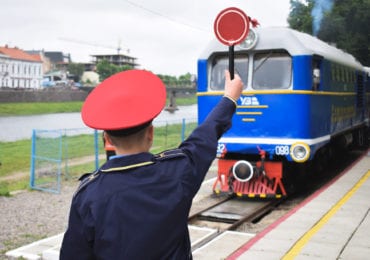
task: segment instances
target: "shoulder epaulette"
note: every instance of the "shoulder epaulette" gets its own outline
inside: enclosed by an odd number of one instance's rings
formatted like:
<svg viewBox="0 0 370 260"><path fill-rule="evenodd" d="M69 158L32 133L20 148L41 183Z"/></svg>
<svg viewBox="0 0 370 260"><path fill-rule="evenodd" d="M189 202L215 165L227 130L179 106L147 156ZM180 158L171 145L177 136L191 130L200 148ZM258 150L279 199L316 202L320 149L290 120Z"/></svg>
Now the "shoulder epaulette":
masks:
<svg viewBox="0 0 370 260"><path fill-rule="evenodd" d="M185 156L186 154L180 149L170 149L172 150L167 150L155 155L155 160L163 160L175 158Z"/></svg>
<svg viewBox="0 0 370 260"><path fill-rule="evenodd" d="M79 181L83 181L84 179L88 177L92 174L94 173L89 172L91 173L85 173L81 175L78 179Z"/></svg>
<svg viewBox="0 0 370 260"><path fill-rule="evenodd" d="M89 184L96 179L99 175L99 171L96 171L92 173L86 173L82 175L79 179L80 180L80 184L78 188L75 192L73 196L74 196L87 186Z"/></svg>

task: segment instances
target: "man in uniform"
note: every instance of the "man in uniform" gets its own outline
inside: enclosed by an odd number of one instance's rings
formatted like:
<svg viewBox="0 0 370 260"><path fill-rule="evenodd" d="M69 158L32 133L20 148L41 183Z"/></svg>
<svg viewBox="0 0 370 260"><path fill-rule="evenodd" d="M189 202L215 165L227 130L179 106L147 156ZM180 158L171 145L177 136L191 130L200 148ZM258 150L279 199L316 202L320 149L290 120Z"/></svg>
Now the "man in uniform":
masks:
<svg viewBox="0 0 370 260"><path fill-rule="evenodd" d="M60 259L146 259L192 259L191 248L187 224L187 220L193 198L196 194L216 154L218 139L231 127L231 120L236 108L236 102L241 95L243 84L239 76L235 74L235 79L231 80L229 72L225 71L225 94L208 116L177 149L166 151L158 155L153 155L149 151L153 141L154 131L151 121L164 109L166 96L165 87L159 78L150 72L141 70L132 70L118 73L103 81L87 98L82 109L82 117L85 124L90 127L103 130L106 137L115 147L116 155L112 157L97 171L84 177L73 198L71 206L68 227L63 239Z"/></svg>

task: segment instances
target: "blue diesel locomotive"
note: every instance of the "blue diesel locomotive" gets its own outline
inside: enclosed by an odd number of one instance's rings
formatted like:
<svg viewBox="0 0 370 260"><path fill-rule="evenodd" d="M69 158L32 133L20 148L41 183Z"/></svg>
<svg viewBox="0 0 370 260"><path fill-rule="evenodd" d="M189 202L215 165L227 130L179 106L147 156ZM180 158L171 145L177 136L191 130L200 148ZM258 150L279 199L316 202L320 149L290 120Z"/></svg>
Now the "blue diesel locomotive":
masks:
<svg viewBox="0 0 370 260"><path fill-rule="evenodd" d="M287 28L272 27L251 30L244 42L235 46L235 71L243 80L245 86L234 116L232 128L219 140L218 151L218 177L213 186L214 193L231 192L240 196L278 198L286 195L290 192L293 180L302 179L308 171L317 171L326 166L335 153L349 148L354 145L367 145L369 129L370 101L369 70L365 68L352 56L312 36ZM228 67L228 55L227 48L216 40L211 42L198 59L198 122L201 123L223 95L224 83L224 72Z"/></svg>

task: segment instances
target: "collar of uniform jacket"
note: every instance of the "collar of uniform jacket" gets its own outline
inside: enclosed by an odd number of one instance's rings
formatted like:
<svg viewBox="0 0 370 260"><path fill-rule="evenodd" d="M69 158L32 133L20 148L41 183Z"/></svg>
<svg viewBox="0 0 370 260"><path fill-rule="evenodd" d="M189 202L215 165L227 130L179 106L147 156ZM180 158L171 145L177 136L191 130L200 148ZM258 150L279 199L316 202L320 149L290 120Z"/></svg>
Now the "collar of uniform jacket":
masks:
<svg viewBox="0 0 370 260"><path fill-rule="evenodd" d="M119 157L113 158L107 161L100 169L101 173L106 173L119 172L144 166L152 164L155 162L154 157L154 155L150 153L138 153L140 154L136 154Z"/></svg>

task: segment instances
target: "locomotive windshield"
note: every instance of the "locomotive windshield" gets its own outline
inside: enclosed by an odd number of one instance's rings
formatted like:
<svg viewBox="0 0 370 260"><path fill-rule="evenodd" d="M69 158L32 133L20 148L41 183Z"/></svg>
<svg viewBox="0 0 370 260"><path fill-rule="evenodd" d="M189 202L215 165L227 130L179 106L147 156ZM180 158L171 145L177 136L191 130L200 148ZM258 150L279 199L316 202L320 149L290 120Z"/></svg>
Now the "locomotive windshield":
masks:
<svg viewBox="0 0 370 260"><path fill-rule="evenodd" d="M283 52L279 53L273 52L267 53L259 53L254 55L253 70L253 78L252 85L253 89L261 90L268 89L285 89L289 88L291 84L292 72L292 61L291 56L287 53Z"/></svg>
<svg viewBox="0 0 370 260"><path fill-rule="evenodd" d="M213 59L210 78L210 88L213 90L222 90L224 89L225 79L224 73L227 68L228 70L228 57L226 56L220 56ZM243 82L247 82L248 74L248 57L245 55L235 55L235 59L234 63L235 71L241 78Z"/></svg>
<svg viewBox="0 0 370 260"><path fill-rule="evenodd" d="M234 65L235 67L235 73L239 74L242 80L245 84L245 89L249 84L253 89L258 90L287 89L291 87L292 75L292 58L286 51L270 51L268 52L260 52L250 56L246 54L241 54L235 55ZM224 89L224 72L228 67L228 56L224 55L221 55L213 57L210 70L210 89L216 91ZM253 66L253 74L251 79L248 79L249 66ZM249 64L249 63L253 58L253 63Z"/></svg>

